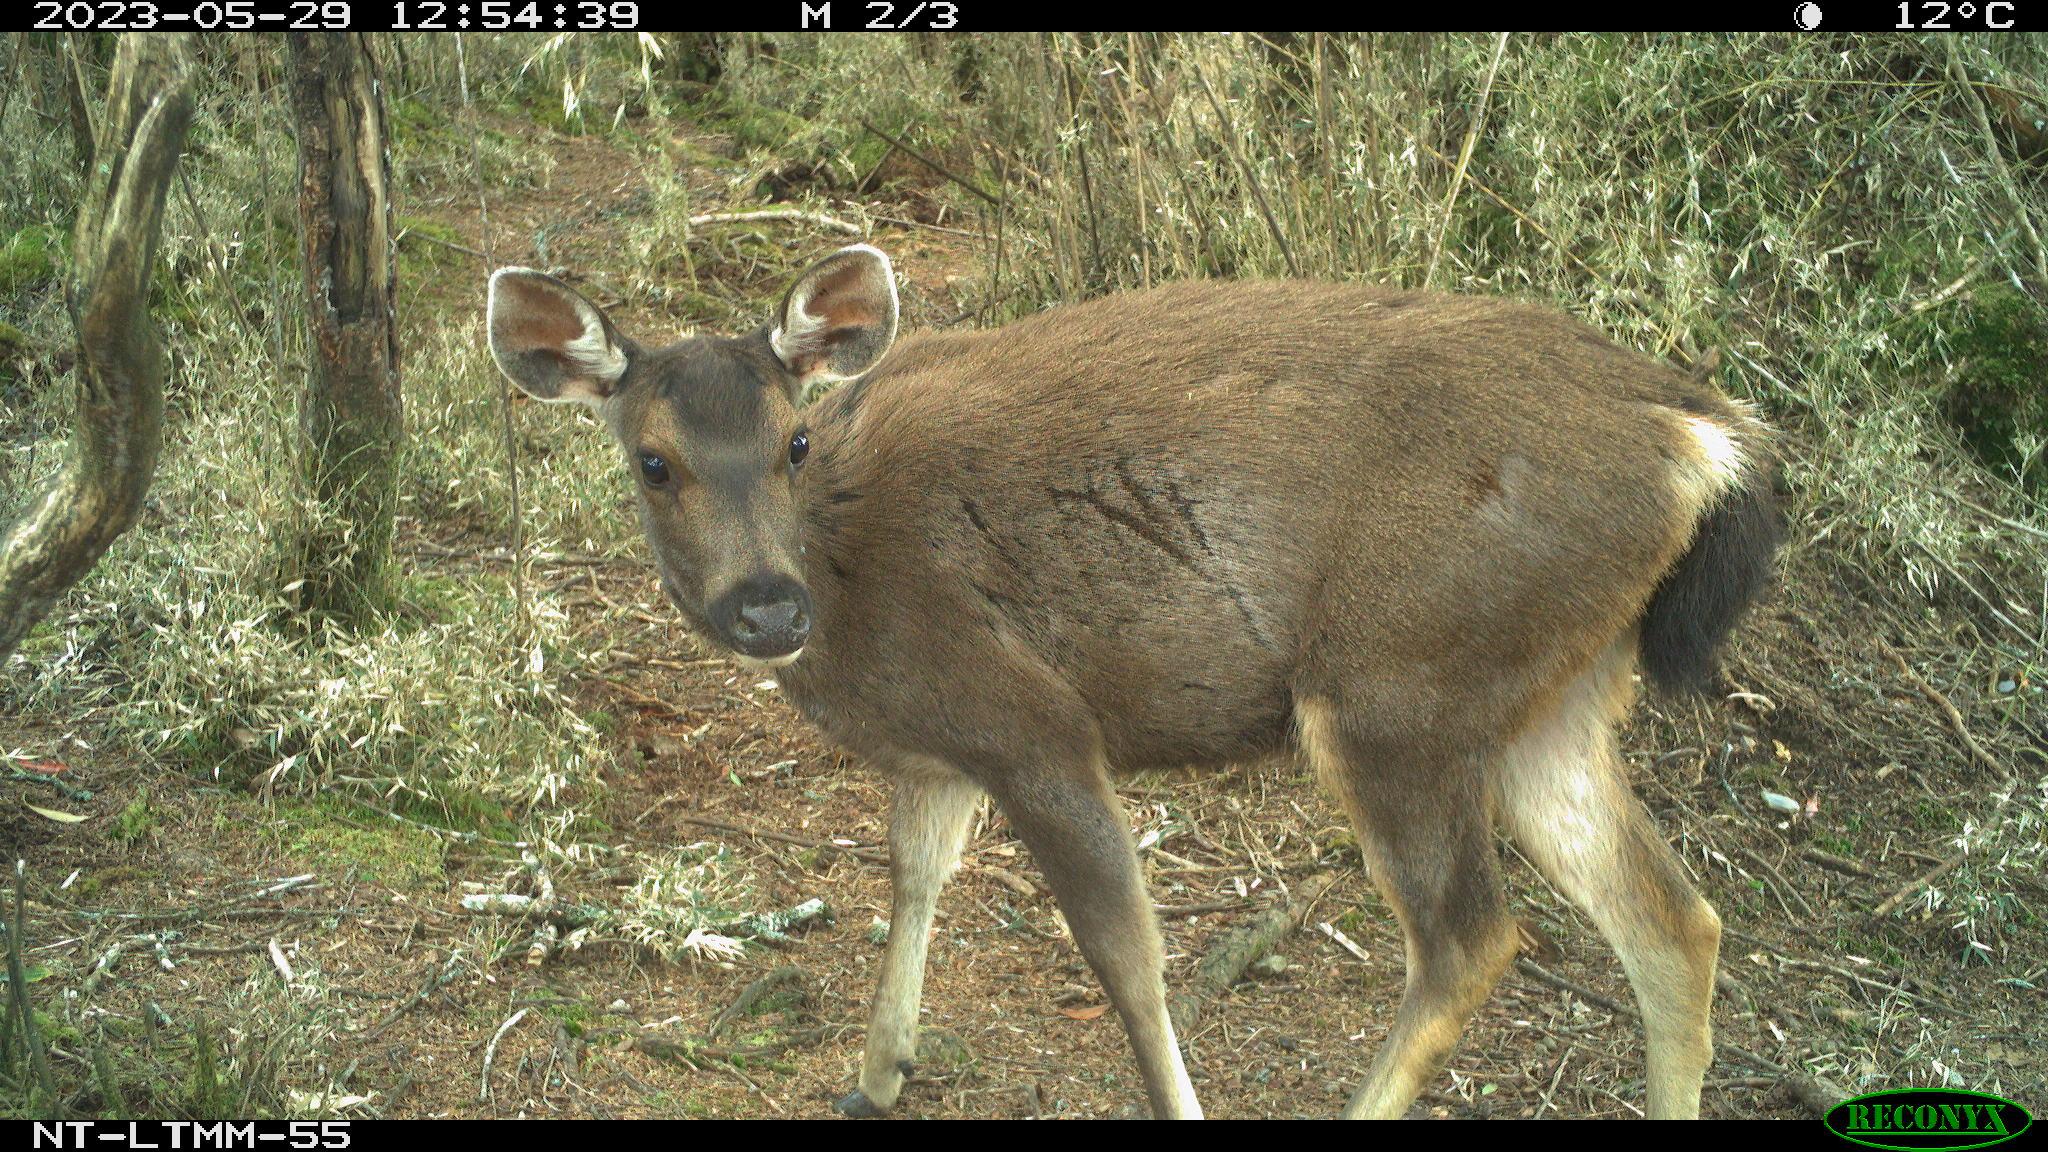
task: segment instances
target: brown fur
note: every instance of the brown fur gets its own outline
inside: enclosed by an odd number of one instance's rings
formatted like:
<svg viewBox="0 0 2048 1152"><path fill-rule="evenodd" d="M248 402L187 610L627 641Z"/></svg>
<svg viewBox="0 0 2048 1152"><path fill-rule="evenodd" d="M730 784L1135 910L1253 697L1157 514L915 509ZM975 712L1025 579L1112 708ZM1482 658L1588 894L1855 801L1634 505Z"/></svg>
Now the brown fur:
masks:
<svg viewBox="0 0 2048 1152"><path fill-rule="evenodd" d="M920 940L892 939L854 1112L891 1107L912 1042L924 930L976 795L991 793L1032 851L1131 1034L1156 1114L1196 1111L1166 1020L1157 936L1111 782L1112 771L1227 762L1298 746L1345 805L1408 938L1409 990L1388 1042L1346 1114L1399 1115L1431 1077L1514 952L1490 835L1497 818L1601 925L1630 964L1651 1034L1651 1114L1695 1112L1717 928L1621 780L1611 729L1626 701L1639 621L1726 493L1763 491L1762 428L1709 385L1614 345L1568 315L1524 304L1299 282L1186 283L1052 311L991 332L907 337L864 376L799 414L762 334L638 354L606 411L628 452L661 451L697 481L675 492L643 490L647 526L670 593L700 624L723 587L757 569L795 576L807 587L816 625L781 683L827 734L898 776L896 929ZM802 427L812 447L801 470L775 469L776 448ZM814 317L870 313L811 282Z"/></svg>

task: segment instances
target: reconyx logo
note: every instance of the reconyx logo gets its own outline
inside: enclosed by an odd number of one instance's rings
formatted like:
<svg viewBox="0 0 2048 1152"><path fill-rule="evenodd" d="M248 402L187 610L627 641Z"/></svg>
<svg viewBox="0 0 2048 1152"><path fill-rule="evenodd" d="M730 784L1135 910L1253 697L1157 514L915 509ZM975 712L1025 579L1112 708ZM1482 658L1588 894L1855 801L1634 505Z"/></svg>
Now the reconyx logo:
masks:
<svg viewBox="0 0 2048 1152"><path fill-rule="evenodd" d="M2013 1139L2032 1125L2032 1116L2020 1105L1996 1096L1975 1092L1933 1089L1903 1089L1858 1096L1835 1106L1824 1119L1827 1127L1846 1140L1871 1147L1906 1152L1946 1152L1987 1147Z"/></svg>

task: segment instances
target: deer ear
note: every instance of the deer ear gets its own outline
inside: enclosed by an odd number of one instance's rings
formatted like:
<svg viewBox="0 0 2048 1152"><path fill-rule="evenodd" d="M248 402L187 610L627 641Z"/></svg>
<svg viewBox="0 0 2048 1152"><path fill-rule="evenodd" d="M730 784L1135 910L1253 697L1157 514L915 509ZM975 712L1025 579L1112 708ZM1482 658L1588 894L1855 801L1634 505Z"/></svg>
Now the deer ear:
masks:
<svg viewBox="0 0 2048 1152"><path fill-rule="evenodd" d="M777 356L801 385L850 379L870 371L892 344L898 323L898 298L889 257L870 245L856 245L841 249L815 264L794 282L778 312L769 340Z"/></svg>
<svg viewBox="0 0 2048 1152"><path fill-rule="evenodd" d="M628 367L630 346L597 307L560 280L529 268L507 267L495 272L489 282L488 323L490 349L498 366L510 381L534 398L551 402L579 402L596 407L611 395Z"/></svg>

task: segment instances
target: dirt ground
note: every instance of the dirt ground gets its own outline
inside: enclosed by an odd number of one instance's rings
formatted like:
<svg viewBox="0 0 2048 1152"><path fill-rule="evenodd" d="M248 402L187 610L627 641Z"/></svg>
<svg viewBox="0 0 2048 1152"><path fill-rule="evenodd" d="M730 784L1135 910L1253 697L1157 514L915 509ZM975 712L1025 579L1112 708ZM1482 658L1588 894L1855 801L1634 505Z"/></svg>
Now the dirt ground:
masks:
<svg viewBox="0 0 2048 1152"><path fill-rule="evenodd" d="M820 897L832 914L739 961L662 962L612 943L525 960L530 925L462 912L459 899L522 884L514 850L422 835L422 851L442 854L441 868L339 868L321 842L273 824L264 800L94 750L92 732L67 733L0 718L0 747L63 764L62 780L92 800L59 797L45 785L0 779L0 839L43 886L31 888L30 958L84 965L126 932L175 933L162 957L141 946L117 956L98 996L101 1011L186 1023L222 1004L300 1000L311 1042L293 1049L284 1083L341 1090L368 1098L343 1114L392 1116L823 1117L854 1082L865 1008L882 951L869 937L877 917L887 918L886 784L824 746L759 674L749 674L698 645L659 596L650 569L636 563L586 568L562 598L576 628L606 636L618 657L579 698L595 711L626 718L601 814L618 844L663 845L713 840L759 878L774 907ZM1830 588L1795 556L1793 583L1844 594L1831 605L1781 596L1754 617L1728 668L1735 695L1641 707L1626 743L1637 789L1727 924L1706 1115L1725 1118L1801 1118L1813 1074L1850 1091L1936 1082L1952 1070L2038 1108L2048 1070L2038 916L2018 919L2005 956L1975 962L1914 883L1953 852L1940 815L1989 787L1964 733L1990 726L1969 685L1917 683L1890 661L1877 627L1859 616L1853 591ZM1328 1117L1338 1110L1384 1036L1402 985L1401 945L1347 832L1306 771L1289 761L1212 775L1144 775L1120 789L1137 831L1172 829L1144 856L1162 916L1172 989L1220 938L1285 890L1333 869L1336 882L1277 951L1283 961L1238 984L1183 1038L1197 1092L1212 1117ZM925 998L930 1039L897 1114L906 1117L1136 1117L1144 1097L1115 1014L1070 943L1030 857L990 813L973 836L964 868L942 903ZM1614 956L1583 919L1505 848L1517 914L1527 918L1534 948L1485 1006L1415 1114L1435 1117L1624 1117L1640 1114L1641 1035ZM554 238L548 263L589 271L601 300L607 255L634 210L646 159L600 140L559 137L547 188L494 206L490 244L499 262L535 261L507 238L531 236L543 220ZM907 279L911 323L948 321L962 312L955 279L973 266L972 240L933 228L887 225L876 230ZM481 308L481 277L459 260L444 281L415 289L414 310ZM484 244L473 203L453 194L404 208ZM751 983L784 965L799 971L773 995L713 1029ZM1986 754L2036 768L2040 740L2005 732ZM145 789L154 820L131 844L109 833ZM1814 805L1796 817L1768 810L1758 780ZM261 1047L268 1022L220 1020L235 1045ZM29 813L23 803L60 804L93 818L75 826ZM877 213L931 222L928 204L871 205ZM623 309L628 324L658 332L675 318ZM475 561L413 555L407 563L444 566ZM1940 651L1901 650L1924 670Z"/></svg>

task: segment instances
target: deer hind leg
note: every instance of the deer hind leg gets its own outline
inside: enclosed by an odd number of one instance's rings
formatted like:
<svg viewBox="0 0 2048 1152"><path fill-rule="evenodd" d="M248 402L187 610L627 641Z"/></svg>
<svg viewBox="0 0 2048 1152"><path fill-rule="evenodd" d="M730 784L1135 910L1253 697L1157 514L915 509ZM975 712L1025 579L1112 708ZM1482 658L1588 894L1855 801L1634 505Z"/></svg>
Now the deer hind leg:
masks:
<svg viewBox="0 0 2048 1152"><path fill-rule="evenodd" d="M1515 951L1515 935L1506 911L1485 802L1483 757L1443 753L1414 741L1384 739L1369 726L1348 724L1346 716L1327 700L1305 699L1296 703L1301 747L1323 780L1348 809L1376 883L1400 921L1406 944L1406 987L1395 1021L1368 1074L1343 1111L1344 1118L1399 1118L1437 1074L1471 1016L1503 974Z"/></svg>
<svg viewBox="0 0 2048 1152"><path fill-rule="evenodd" d="M859 1087L835 1105L840 1112L856 1116L876 1116L893 1108L913 1060L930 928L939 894L956 865L984 790L972 780L938 764L911 764L900 770L892 800L890 835L892 895L890 927L878 989L872 1001Z"/></svg>
<svg viewBox="0 0 2048 1152"><path fill-rule="evenodd" d="M1630 696L1632 637L1616 643L1568 688L1557 710L1509 745L1495 780L1502 824L1546 878L1588 915L1621 958L1643 1017L1647 1040L1647 1115L1653 1119L1697 1117L1702 1076L1711 1062L1710 1011L1720 932L1719 918L1694 889L1683 866L1625 782L1614 727Z"/></svg>

